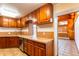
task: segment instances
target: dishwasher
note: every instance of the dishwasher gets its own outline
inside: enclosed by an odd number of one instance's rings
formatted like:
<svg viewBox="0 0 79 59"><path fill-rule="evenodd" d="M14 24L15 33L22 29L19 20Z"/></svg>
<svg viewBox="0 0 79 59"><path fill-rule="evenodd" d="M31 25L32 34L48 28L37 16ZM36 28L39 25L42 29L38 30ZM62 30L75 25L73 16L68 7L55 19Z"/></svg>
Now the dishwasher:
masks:
<svg viewBox="0 0 79 59"><path fill-rule="evenodd" d="M24 38L20 38L20 46L19 48L22 52L23 50L23 44Z"/></svg>

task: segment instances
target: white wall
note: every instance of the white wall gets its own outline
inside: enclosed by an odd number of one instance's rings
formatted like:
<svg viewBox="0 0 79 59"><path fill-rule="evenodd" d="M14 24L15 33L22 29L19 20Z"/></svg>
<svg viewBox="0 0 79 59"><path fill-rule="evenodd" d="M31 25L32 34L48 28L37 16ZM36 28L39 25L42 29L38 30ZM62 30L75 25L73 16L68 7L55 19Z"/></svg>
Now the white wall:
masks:
<svg viewBox="0 0 79 59"><path fill-rule="evenodd" d="M78 50L79 50L79 15L75 23L75 40Z"/></svg>
<svg viewBox="0 0 79 59"><path fill-rule="evenodd" d="M54 49L55 51L54 52L56 57L58 54L58 33L57 29L58 25L58 17L54 17Z"/></svg>

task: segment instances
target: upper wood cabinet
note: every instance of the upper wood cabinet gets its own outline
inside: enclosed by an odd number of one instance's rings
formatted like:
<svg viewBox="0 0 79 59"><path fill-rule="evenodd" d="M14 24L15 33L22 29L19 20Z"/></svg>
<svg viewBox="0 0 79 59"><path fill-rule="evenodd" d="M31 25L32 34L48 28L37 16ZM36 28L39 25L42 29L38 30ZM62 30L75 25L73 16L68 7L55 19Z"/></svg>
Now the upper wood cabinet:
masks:
<svg viewBox="0 0 79 59"><path fill-rule="evenodd" d="M9 25L7 26L15 28L17 24L16 23L16 19L9 19L8 23L9 21Z"/></svg>
<svg viewBox="0 0 79 59"><path fill-rule="evenodd" d="M21 21L19 18L17 21L16 19L16 28L22 28Z"/></svg>
<svg viewBox="0 0 79 59"><path fill-rule="evenodd" d="M29 17L25 17L21 19L21 23L20 23L22 28L27 27L28 23L26 23L28 18Z"/></svg>
<svg viewBox="0 0 79 59"><path fill-rule="evenodd" d="M21 22L20 19L12 18L1 16L0 19L0 27L4 27L13 28L22 28Z"/></svg>
<svg viewBox="0 0 79 59"><path fill-rule="evenodd" d="M4 17L0 16L0 27L4 26L3 25L3 18Z"/></svg>
<svg viewBox="0 0 79 59"><path fill-rule="evenodd" d="M32 12L25 16L26 18L27 16L29 20L33 20L34 19L29 19L29 17L35 18L36 19L38 24L44 24L52 22L50 21L54 19L52 19L53 17L53 5L49 3L50 4L46 4ZM22 20L22 19L21 18L21 20Z"/></svg>
<svg viewBox="0 0 79 59"><path fill-rule="evenodd" d="M9 23L8 24L8 19L3 17L2 18L2 27L8 27Z"/></svg>
<svg viewBox="0 0 79 59"><path fill-rule="evenodd" d="M5 17L3 17L2 22L2 26L5 27L10 27L15 28L17 24L16 21L17 19Z"/></svg>
<svg viewBox="0 0 79 59"><path fill-rule="evenodd" d="M53 5L51 4L47 4L41 7L36 11L38 16L37 17L38 24L41 24L50 23L51 18L53 21L52 17L53 19ZM37 13L37 11L38 11L38 12ZM38 17L39 17L39 18L38 19Z"/></svg>
<svg viewBox="0 0 79 59"><path fill-rule="evenodd" d="M40 10L38 10L40 9L36 10L36 15L37 23L40 23Z"/></svg>
<svg viewBox="0 0 79 59"><path fill-rule="evenodd" d="M21 21L21 26L24 27L25 27L26 23L25 25L26 19L27 18L23 18Z"/></svg>

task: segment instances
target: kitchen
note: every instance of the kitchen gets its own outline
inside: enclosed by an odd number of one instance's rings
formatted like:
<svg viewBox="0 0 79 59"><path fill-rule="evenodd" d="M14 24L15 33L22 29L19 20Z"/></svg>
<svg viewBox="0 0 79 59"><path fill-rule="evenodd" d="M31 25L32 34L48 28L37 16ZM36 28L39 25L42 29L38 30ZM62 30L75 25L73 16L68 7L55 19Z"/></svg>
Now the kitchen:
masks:
<svg viewBox="0 0 79 59"><path fill-rule="evenodd" d="M13 4L9 3L1 3L0 6L0 52L1 50L0 55L5 56L54 56L54 33L53 26L54 28L53 21L53 4L49 3L45 4L46 3L37 3L39 4L29 3L30 4L26 3L11 3Z"/></svg>

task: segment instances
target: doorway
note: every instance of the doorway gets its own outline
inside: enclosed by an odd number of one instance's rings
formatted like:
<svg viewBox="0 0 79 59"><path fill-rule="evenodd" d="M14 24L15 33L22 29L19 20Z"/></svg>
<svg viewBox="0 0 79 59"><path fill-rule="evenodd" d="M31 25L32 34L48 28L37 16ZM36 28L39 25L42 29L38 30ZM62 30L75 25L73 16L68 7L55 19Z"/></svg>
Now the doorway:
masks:
<svg viewBox="0 0 79 59"><path fill-rule="evenodd" d="M70 14L66 14L64 15L58 16L58 55L61 56L72 56L75 55L73 56L79 55L78 52L75 42L74 37L74 24L75 14L77 13L68 13Z"/></svg>

